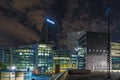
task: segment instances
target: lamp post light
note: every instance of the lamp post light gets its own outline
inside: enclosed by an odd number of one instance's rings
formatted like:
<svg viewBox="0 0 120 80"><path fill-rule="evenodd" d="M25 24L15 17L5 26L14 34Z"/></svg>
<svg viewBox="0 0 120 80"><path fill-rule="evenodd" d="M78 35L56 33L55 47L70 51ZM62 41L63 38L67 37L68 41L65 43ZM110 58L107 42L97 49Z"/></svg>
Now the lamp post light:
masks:
<svg viewBox="0 0 120 80"><path fill-rule="evenodd" d="M110 37L110 17L112 12L111 8L107 8L105 12L105 13L107 17L108 27L108 32L107 30L108 34L108 42L106 43L108 43L107 47L108 51L107 56L107 60L108 70L108 74L107 78L111 78L110 72L111 66L111 59L110 61L111 57L110 59L111 55L111 50Z"/></svg>
<svg viewBox="0 0 120 80"><path fill-rule="evenodd" d="M11 68L11 72L9 74L9 80L11 80L13 75L12 73L13 73L16 68L15 66L11 66L10 70ZM16 76L14 72L15 80L16 80Z"/></svg>
<svg viewBox="0 0 120 80"><path fill-rule="evenodd" d="M12 66L11 69L13 71L17 68L14 66Z"/></svg>

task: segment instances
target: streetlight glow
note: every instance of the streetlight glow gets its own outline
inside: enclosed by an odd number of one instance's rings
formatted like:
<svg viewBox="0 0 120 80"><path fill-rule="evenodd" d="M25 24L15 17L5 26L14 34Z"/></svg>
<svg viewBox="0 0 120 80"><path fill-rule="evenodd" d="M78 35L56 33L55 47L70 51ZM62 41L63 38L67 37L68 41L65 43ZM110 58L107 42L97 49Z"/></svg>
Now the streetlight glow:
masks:
<svg viewBox="0 0 120 80"><path fill-rule="evenodd" d="M12 65L11 70L15 70L15 68L17 67L13 66Z"/></svg>

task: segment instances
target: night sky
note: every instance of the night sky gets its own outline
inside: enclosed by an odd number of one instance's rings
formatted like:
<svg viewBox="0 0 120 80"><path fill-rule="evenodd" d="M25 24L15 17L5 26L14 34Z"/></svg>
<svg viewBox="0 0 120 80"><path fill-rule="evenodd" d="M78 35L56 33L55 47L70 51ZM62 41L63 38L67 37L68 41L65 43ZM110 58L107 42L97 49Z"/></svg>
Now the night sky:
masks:
<svg viewBox="0 0 120 80"><path fill-rule="evenodd" d="M41 34L39 32L41 29L45 20L46 16L50 16L54 18L56 21L61 27L61 44L65 44L66 46L67 38L66 40L67 33L84 30L87 31L103 32L107 32L108 25L107 22L107 18L105 14L105 11L107 7L110 7L112 9L112 13L110 17L110 30L112 37L112 41L120 41L120 8L119 10L120 4L120 0L0 0L0 28L0 34L8 37L8 34L12 34L16 40L20 39L24 41L22 42L29 41L26 39L30 39L34 42L38 42ZM14 31L18 30L16 27L18 26L23 28L23 29L19 28L19 31L22 31L22 33L18 32L19 34L14 34L11 29L7 29L8 27L8 25L15 29ZM26 36L23 38L22 36L26 34L30 34L29 37L24 40ZM26 33L28 32L26 26L29 27L30 31L30 33ZM20 38L15 37L18 35L19 35ZM7 33L5 31L11 31Z"/></svg>
<svg viewBox="0 0 120 80"><path fill-rule="evenodd" d="M107 7L110 7L112 10L112 12L110 20L110 30L112 37L113 41L115 41L120 40L120 36L119 38L120 33L119 18L119 13L120 11L116 9L120 6L119 5L120 1L116 0L117 1L112 1L110 2L106 0L70 0L66 1L62 0L64 1L60 3L66 2L65 3L68 5L61 5L61 7L59 6L58 8L62 10L58 11L57 15L63 14L62 15L62 17L58 18L61 20L63 29L62 31L63 33L68 32L78 31L83 30L88 31L103 32L107 32L108 25L107 20L107 16L106 18L105 11ZM63 8L64 7L66 8Z"/></svg>

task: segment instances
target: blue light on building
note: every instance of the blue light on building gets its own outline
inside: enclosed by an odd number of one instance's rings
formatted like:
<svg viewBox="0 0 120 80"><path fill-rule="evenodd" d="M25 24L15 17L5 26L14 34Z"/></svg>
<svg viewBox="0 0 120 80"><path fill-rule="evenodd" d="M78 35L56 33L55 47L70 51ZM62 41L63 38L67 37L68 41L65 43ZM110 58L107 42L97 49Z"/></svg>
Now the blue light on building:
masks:
<svg viewBox="0 0 120 80"><path fill-rule="evenodd" d="M46 19L46 21L52 24L55 24L55 22L49 19Z"/></svg>

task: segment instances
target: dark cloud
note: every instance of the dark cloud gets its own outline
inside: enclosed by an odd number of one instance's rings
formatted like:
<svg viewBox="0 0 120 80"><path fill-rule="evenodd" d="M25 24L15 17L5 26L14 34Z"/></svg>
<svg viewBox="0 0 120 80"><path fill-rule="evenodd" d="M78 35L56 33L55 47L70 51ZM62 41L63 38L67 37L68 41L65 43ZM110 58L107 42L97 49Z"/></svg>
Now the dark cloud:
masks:
<svg viewBox="0 0 120 80"><path fill-rule="evenodd" d="M49 16L53 17L58 23L62 28L61 35L61 44L66 44L66 37L69 32L73 32L83 30L88 31L103 32L107 32L107 18L105 15L105 11L108 6L111 6L112 10L111 20L110 24L111 34L113 38L114 41L120 40L120 37L116 34L120 34L120 10L118 9L119 7L120 1L118 0L114 0L110 2L110 0L0 0L0 22L1 22L0 24L2 24L2 22L6 20L6 22L9 21L9 25L8 23L3 25L2 27L10 25L11 26L16 29L16 31L22 35L19 35L19 36L23 42L29 40L25 37L23 41L22 33L27 36L30 33L24 33L22 29L17 28L15 27L20 26L27 31L30 32L31 35L28 36L30 37L32 41L32 42L36 42L35 43L40 41L40 36L41 36L40 32L41 28L42 27L46 17ZM1 28L0 29L1 30L10 32L7 29ZM16 35L15 35L12 37L18 40L19 38L17 39ZM15 32L11 30L10 33L15 34ZM4 20L1 19L4 17ZM9 35L8 34L4 34L7 35ZM33 35L32 34L33 32Z"/></svg>
<svg viewBox="0 0 120 80"><path fill-rule="evenodd" d="M83 30L88 31L103 32L107 32L108 25L107 20L107 18L105 14L105 11L108 6L107 6L109 3L109 1L99 0L69 0L67 6L68 4L67 8L68 8L66 12L64 19L63 17L62 26L63 27L62 34L64 34L65 36L66 32L71 32ZM114 35L112 34L116 35L116 37L115 39L115 35L113 38L113 41L117 41L115 40L120 39L117 35L118 34L120 33L119 20L120 19L119 15L120 11L116 12L118 13L114 13L112 11L110 26L111 35ZM120 5L116 5L116 1L111 5L111 6L114 12L114 8L117 8L114 6L118 6ZM117 4L120 3L120 1L117 1L118 2Z"/></svg>

